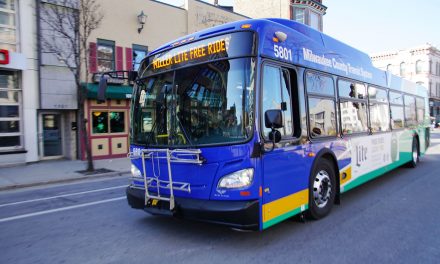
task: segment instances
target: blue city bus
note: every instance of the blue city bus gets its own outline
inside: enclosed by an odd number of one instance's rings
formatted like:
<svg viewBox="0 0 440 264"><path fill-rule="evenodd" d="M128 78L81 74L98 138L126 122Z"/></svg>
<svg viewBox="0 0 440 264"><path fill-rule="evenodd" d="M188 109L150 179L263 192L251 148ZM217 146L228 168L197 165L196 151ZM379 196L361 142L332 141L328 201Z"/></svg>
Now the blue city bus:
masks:
<svg viewBox="0 0 440 264"><path fill-rule="evenodd" d="M135 81L131 107L130 152L132 175L126 194L130 206L157 215L166 215L226 225L237 229L263 230L290 217L297 215L319 219L329 214L333 205L339 203L341 194L402 165L415 167L428 148L429 138L427 89L374 67L368 55L305 25L285 19L256 19L233 22L194 33L164 45L151 52L142 62Z"/></svg>

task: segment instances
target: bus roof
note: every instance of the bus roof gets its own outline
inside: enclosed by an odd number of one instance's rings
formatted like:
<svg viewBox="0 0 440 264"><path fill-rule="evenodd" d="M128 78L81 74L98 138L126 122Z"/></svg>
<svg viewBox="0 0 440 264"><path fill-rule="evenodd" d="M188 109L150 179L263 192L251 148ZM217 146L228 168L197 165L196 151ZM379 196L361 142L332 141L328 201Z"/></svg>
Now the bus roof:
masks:
<svg viewBox="0 0 440 264"><path fill-rule="evenodd" d="M258 33L258 55L302 66L308 68L330 73L343 77L397 90L420 95L421 96L427 96L426 88L374 67L368 54L363 52L314 29L306 25L290 20L275 18L268 18L266 19L255 19L243 20L225 24L200 31L183 37L171 42L167 43L152 51L149 55L153 55L169 49L202 39L221 34L231 33L235 31L250 30ZM282 51L286 51L290 56L278 56L274 50L276 45ZM287 38L282 40L276 36L277 31L283 33ZM241 28L244 25L250 25L245 29Z"/></svg>

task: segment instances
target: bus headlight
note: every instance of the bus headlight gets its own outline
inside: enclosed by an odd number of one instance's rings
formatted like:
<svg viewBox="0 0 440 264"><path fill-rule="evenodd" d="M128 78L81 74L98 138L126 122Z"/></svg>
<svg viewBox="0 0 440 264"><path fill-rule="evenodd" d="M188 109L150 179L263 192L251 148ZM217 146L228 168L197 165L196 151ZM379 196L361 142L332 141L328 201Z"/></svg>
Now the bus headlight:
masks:
<svg viewBox="0 0 440 264"><path fill-rule="evenodd" d="M219 181L217 188L226 188L230 189L235 188L242 188L250 186L253 180L254 169L252 168L247 168L249 169L240 170L230 174L222 177Z"/></svg>
<svg viewBox="0 0 440 264"><path fill-rule="evenodd" d="M131 168L131 172L132 176L138 178L142 178L142 174L140 170L134 165L132 163Z"/></svg>

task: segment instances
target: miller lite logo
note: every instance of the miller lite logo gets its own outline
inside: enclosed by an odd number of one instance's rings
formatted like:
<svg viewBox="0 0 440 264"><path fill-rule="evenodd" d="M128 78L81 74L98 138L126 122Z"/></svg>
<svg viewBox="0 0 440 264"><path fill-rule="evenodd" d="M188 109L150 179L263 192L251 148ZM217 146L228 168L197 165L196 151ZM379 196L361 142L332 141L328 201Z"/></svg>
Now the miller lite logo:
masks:
<svg viewBox="0 0 440 264"><path fill-rule="evenodd" d="M357 145L356 148L356 166L360 167L367 159L367 147L366 147L362 145Z"/></svg>

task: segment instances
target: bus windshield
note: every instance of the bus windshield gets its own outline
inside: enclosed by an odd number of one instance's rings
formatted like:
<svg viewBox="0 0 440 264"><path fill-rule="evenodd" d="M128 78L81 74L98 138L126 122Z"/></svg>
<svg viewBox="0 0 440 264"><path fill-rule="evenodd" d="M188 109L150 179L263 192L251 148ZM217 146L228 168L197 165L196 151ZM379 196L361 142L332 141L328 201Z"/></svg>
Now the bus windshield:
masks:
<svg viewBox="0 0 440 264"><path fill-rule="evenodd" d="M166 72L142 79L138 84L132 107L133 114L132 123L132 143L152 146L165 146L170 147L207 145L212 144L227 144L245 141L251 136L254 112L254 58L224 59Z"/></svg>

